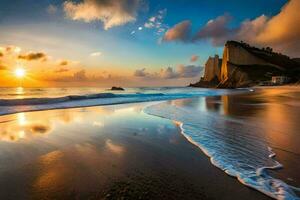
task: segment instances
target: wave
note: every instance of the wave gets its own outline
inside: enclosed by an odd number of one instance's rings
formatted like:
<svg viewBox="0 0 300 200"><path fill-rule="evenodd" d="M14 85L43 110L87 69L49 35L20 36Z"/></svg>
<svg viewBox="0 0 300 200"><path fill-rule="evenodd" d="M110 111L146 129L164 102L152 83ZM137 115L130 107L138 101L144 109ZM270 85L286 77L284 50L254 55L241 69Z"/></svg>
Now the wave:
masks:
<svg viewBox="0 0 300 200"><path fill-rule="evenodd" d="M159 92L153 93L100 93L84 95L71 95L59 97L47 98L34 98L12 99L0 99L0 115L10 114L20 112L43 110L53 109L70 108L91 106L104 105L108 105L130 103L143 102L156 101L177 99L186 98L190 98L204 96L210 96L221 95L231 93L238 93L248 91L246 90L221 90L195 89L183 88L169 92L165 88L162 90L158 90ZM160 91L165 91L163 93Z"/></svg>
<svg viewBox="0 0 300 200"><path fill-rule="evenodd" d="M241 183L257 190L273 198L289 200L300 199L295 193L300 189L289 185L284 182L284 181L274 178L268 174L268 170L275 170L283 167L279 162L275 160L275 154L269 146L261 131L258 127L252 124L246 123L242 120L230 118L223 116L191 108L180 106L167 102L157 104L145 107L144 111L148 114L169 119L174 121L179 124L183 135L187 140L198 147L209 157L212 164L222 170L229 175L237 178Z"/></svg>
<svg viewBox="0 0 300 200"><path fill-rule="evenodd" d="M81 95L70 95L62 97L46 98L34 98L14 99L0 99L0 106L7 106L26 105L34 105L49 104L65 102L70 101L83 100L87 99L106 98L111 98L116 97L116 95L112 93L98 93L100 94Z"/></svg>

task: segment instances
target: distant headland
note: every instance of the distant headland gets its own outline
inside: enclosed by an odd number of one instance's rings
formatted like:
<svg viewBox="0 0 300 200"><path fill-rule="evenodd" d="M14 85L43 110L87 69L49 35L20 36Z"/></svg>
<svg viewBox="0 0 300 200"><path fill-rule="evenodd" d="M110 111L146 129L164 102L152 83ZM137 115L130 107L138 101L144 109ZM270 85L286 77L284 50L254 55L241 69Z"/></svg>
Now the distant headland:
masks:
<svg viewBox="0 0 300 200"><path fill-rule="evenodd" d="M279 85L296 83L300 83L300 59L296 58L292 59L289 57L280 53L273 52L272 48L268 47L260 49L243 42L231 41L227 41L224 48L222 60L217 54L213 57L209 57L205 65L205 69L204 76L200 78L199 82L189 85L193 87L229 88L250 87L260 85Z"/></svg>

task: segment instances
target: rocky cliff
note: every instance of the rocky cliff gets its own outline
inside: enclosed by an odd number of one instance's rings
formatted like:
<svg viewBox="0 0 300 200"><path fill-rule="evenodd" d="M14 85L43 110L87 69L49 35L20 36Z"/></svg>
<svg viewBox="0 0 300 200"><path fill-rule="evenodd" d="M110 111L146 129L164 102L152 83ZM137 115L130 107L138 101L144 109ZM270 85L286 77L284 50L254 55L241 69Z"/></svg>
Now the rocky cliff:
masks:
<svg viewBox="0 0 300 200"><path fill-rule="evenodd" d="M213 56L215 57L209 57L205 65L205 68L203 80L206 81L211 81L215 79L216 79L220 81L221 70L222 60L221 58L220 60L218 55Z"/></svg>
<svg viewBox="0 0 300 200"><path fill-rule="evenodd" d="M285 76L289 77L291 82L296 82L300 80L300 64L287 56L272 52L272 48L260 49L251 46L245 43L233 41L228 41L225 45L223 52L223 59L218 59L217 55L213 58L209 58L205 66L205 70L204 77L201 78L199 82L190 85L197 87L213 87L226 88L247 87L259 84L264 81L270 81L272 76Z"/></svg>

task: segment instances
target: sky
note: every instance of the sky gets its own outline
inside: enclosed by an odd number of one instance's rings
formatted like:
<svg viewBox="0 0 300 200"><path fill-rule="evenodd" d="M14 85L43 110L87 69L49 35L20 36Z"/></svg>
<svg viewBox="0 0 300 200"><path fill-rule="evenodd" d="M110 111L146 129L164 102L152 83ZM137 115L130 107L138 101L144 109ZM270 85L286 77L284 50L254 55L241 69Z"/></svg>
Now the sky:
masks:
<svg viewBox="0 0 300 200"><path fill-rule="evenodd" d="M300 6L300 0L228 0L224 1L218 0L67 0L0 0L0 81L2 87L16 87L21 85L25 87L94 86L108 87L114 85L126 87L145 86L172 86L185 85L198 80L203 72L203 67L208 57L218 54L222 57L223 46L227 40L242 40L258 47L270 46L275 50L293 57L300 57L300 17L298 13ZM16 76L15 69L24 69L25 73L23 77Z"/></svg>

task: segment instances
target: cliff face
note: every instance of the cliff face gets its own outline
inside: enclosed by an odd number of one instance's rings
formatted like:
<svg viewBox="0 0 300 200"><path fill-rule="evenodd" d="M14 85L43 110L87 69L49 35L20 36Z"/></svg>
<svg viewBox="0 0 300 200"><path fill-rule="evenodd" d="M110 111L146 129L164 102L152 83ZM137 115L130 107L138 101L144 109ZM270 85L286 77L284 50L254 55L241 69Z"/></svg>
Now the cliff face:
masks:
<svg viewBox="0 0 300 200"><path fill-rule="evenodd" d="M213 56L215 57L209 57L205 65L205 71L203 79L205 81L213 81L211 80L216 79L220 80L221 68L222 63L222 59L221 58L220 60L218 55Z"/></svg>
<svg viewBox="0 0 300 200"><path fill-rule="evenodd" d="M254 66L261 66L262 69L266 69L265 73L269 72L273 75L280 75L280 71L282 70L282 67L268 62L263 59L258 57L252 53L239 43L233 42L227 42L224 48L223 55L222 63L220 73L221 73L220 77L220 83L217 87L240 87L247 86L253 84L257 81L261 80L261 77L249 77L248 71L243 68ZM253 67L253 69L257 67Z"/></svg>
<svg viewBox="0 0 300 200"><path fill-rule="evenodd" d="M277 53L273 53L271 49L260 49L252 47L247 44L233 41L229 41L225 44L222 61L218 56L210 57L206 63L204 76L197 84L191 84L191 86L202 87L214 87L227 88L246 87L258 84L263 81L270 81L272 76L286 76L291 77L291 79L300 79L300 65L296 62L288 57Z"/></svg>
<svg viewBox="0 0 300 200"><path fill-rule="evenodd" d="M274 65L273 65L255 56L238 44L227 42L224 48L223 55L223 60L221 68L221 82L224 81L230 77L232 73L235 69L236 68L241 65L268 65L276 67L279 67Z"/></svg>

